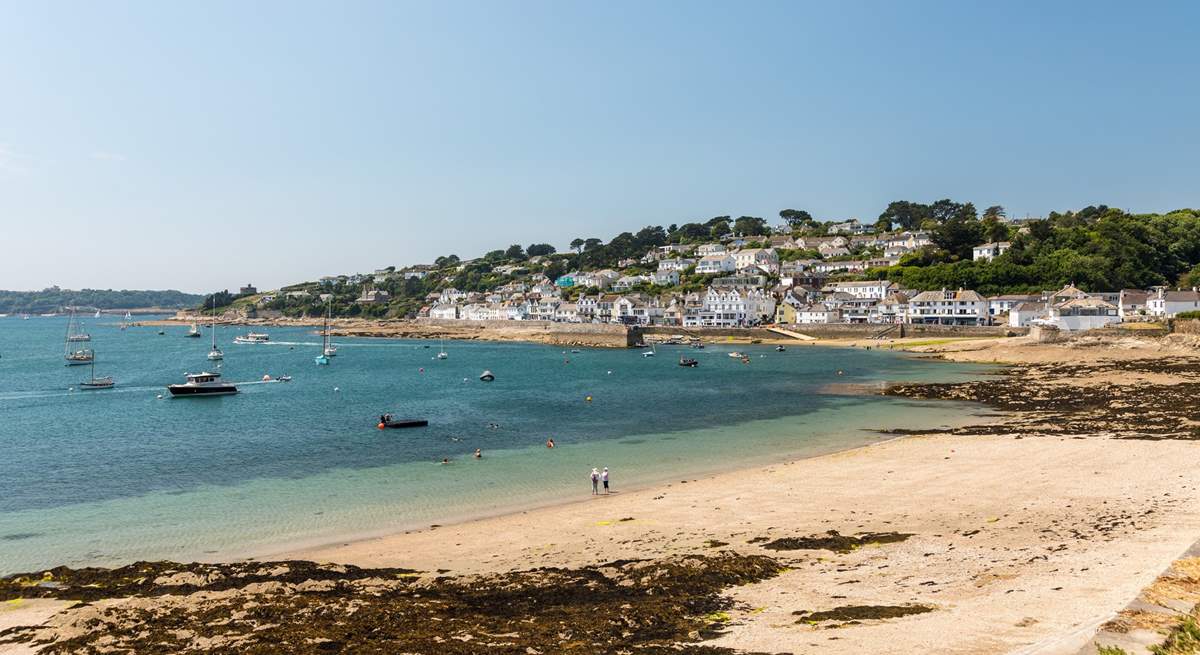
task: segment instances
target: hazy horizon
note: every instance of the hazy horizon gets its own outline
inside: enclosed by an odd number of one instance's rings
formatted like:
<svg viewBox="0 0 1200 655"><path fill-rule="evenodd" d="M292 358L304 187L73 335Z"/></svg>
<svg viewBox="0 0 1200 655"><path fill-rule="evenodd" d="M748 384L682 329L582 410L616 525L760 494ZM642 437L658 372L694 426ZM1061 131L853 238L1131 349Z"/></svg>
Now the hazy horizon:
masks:
<svg viewBox="0 0 1200 655"><path fill-rule="evenodd" d="M264 290L328 275L425 262L450 252L466 258L512 244L551 243L561 250L575 237L599 237L726 214L762 216L776 223L781 208L805 209L822 220L856 217L871 222L891 200L931 201L941 198L1005 206L1014 218L1104 203L1142 213L1194 206L1200 141L1191 29L1200 17L1200 5L983 6L933 1L905 5L877 1L840 5L765 2L742 7L713 3L354 3L161 4L148 2L13 4L0 28L0 67L9 101L0 105L0 211L6 247L0 262L0 289L172 289L200 293L252 283Z"/></svg>

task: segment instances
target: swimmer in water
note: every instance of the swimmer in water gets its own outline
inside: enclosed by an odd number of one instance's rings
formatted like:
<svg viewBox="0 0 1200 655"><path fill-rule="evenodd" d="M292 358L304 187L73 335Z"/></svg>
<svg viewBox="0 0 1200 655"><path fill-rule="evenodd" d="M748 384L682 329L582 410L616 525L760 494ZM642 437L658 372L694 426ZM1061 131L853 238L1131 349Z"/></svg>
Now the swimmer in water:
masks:
<svg viewBox="0 0 1200 655"><path fill-rule="evenodd" d="M474 453L474 458L479 459L483 458L482 457L481 449L477 448Z"/></svg>
<svg viewBox="0 0 1200 655"><path fill-rule="evenodd" d="M551 449L555 447L555 443L553 439L554 438L549 438L546 443L546 447Z"/></svg>
<svg viewBox="0 0 1200 655"><path fill-rule="evenodd" d="M450 463L450 460L447 458L443 458L439 464L446 465Z"/></svg>

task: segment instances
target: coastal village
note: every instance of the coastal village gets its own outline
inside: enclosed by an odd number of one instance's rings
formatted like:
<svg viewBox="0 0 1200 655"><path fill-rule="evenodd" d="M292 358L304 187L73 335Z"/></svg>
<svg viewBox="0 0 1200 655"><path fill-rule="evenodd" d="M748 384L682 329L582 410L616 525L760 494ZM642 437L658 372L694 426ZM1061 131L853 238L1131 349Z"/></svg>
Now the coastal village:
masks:
<svg viewBox="0 0 1200 655"><path fill-rule="evenodd" d="M262 294L251 286L240 289L241 312L260 318L320 314L327 302L339 308L338 315L473 322L496 321L541 321L561 323L603 323L690 328L792 327L821 324L877 324L882 335L905 323L965 326L1049 327L1065 331L1089 330L1123 322L1161 321L1200 310L1200 291L1162 284L1144 288L1103 289L1064 279L1061 285L1022 293L987 293L964 287L913 288L887 278L887 272L927 257L941 247L933 230L878 230L879 226L852 220L766 228L761 218L732 224L751 227L756 234L714 228L709 238L676 239L648 247L636 257L620 257L612 266L563 268L580 260L579 253L557 253L550 245L513 246L470 261L446 256L435 263L383 268L366 274L336 275ZM970 245L970 264L1003 262L1014 245L1010 239ZM1034 220L998 220L995 215L988 231L1025 239Z"/></svg>

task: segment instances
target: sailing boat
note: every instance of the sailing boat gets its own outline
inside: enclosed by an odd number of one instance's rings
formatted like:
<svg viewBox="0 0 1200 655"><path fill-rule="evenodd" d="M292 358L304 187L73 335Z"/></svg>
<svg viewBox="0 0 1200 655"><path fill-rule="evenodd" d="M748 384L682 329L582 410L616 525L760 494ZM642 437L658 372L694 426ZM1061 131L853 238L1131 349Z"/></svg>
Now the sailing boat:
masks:
<svg viewBox="0 0 1200 655"><path fill-rule="evenodd" d="M444 345L444 339L440 339L440 348L439 352L436 356L436 359L443 360L448 358L448 354L445 350Z"/></svg>
<svg viewBox="0 0 1200 655"><path fill-rule="evenodd" d="M653 342L650 345L650 350L645 351L641 352L643 357L655 357L656 353Z"/></svg>
<svg viewBox="0 0 1200 655"><path fill-rule="evenodd" d="M95 318L100 318L101 316L101 312L99 309L95 312L94 317Z"/></svg>
<svg viewBox="0 0 1200 655"><path fill-rule="evenodd" d="M329 340L329 316L331 312L331 298L328 305L322 333L323 337L323 348L321 354L314 358L314 362L319 365L328 365L330 362L330 356L336 353L336 349L331 346Z"/></svg>
<svg viewBox="0 0 1200 655"><path fill-rule="evenodd" d="M188 333L184 336L192 338L198 338L202 336L202 335L197 323L193 321L190 326Z"/></svg>
<svg viewBox="0 0 1200 655"><path fill-rule="evenodd" d="M64 356L68 366L91 364L94 360L94 354L92 350L87 348L82 348L73 350L71 337L75 331L75 316L74 309L72 309L68 323L65 341Z"/></svg>
<svg viewBox="0 0 1200 655"><path fill-rule="evenodd" d="M80 382L79 387L83 390L92 390L112 388L115 384L112 377L108 376L97 378L94 371L95 361L93 356L91 363L91 380Z"/></svg>
<svg viewBox="0 0 1200 655"><path fill-rule="evenodd" d="M216 325L215 294L213 297L213 309L212 326L211 330L212 334L212 342L211 349L207 356L208 360L213 361L223 360L223 352L217 347L216 338Z"/></svg>
<svg viewBox="0 0 1200 655"><path fill-rule="evenodd" d="M327 314L324 329L325 339L324 337L323 354L327 357L331 357L336 356L337 348L331 342L329 331L329 321L331 318L331 302L332 298L330 297L327 301Z"/></svg>
<svg viewBox="0 0 1200 655"><path fill-rule="evenodd" d="M90 341L90 335L82 331L83 327L82 322L77 325L74 324L75 314L74 308L72 308L70 312L70 317L68 327L68 331L67 342L86 342Z"/></svg>

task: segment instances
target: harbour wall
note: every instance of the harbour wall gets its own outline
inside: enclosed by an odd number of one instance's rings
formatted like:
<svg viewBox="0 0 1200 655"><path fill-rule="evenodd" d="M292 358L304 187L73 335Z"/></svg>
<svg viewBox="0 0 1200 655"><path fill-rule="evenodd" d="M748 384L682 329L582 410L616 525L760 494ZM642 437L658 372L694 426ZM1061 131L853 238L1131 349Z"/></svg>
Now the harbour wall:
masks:
<svg viewBox="0 0 1200 655"><path fill-rule="evenodd" d="M1028 333L1028 328L1013 328L1006 326L963 326L912 324L901 324L882 336L882 338L920 337L937 338L955 337L959 338L980 337L1021 336ZM804 325L783 325L778 327L819 339L867 339L879 335L892 326L875 324L808 324ZM783 336L764 328L686 328L671 326L651 326L638 329L642 334L655 335L671 335L682 334L699 338L722 337L761 339L787 339Z"/></svg>

